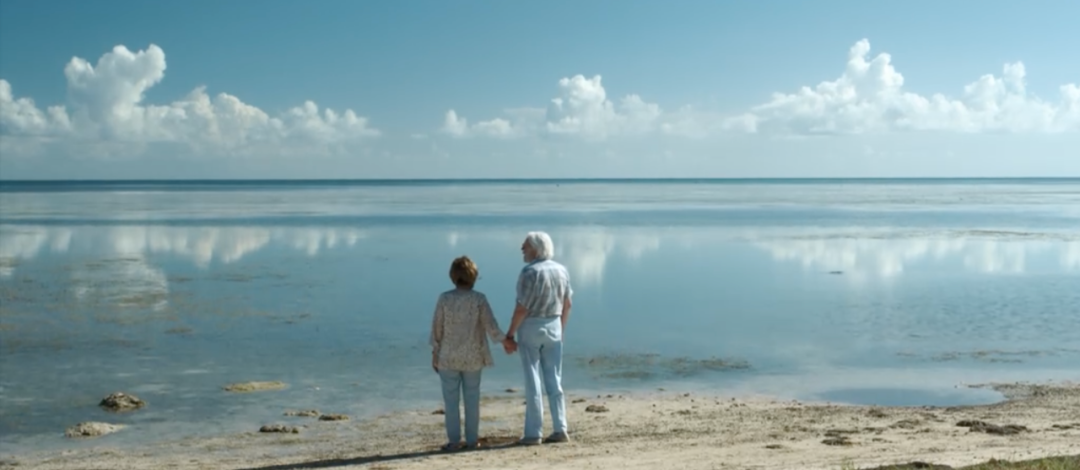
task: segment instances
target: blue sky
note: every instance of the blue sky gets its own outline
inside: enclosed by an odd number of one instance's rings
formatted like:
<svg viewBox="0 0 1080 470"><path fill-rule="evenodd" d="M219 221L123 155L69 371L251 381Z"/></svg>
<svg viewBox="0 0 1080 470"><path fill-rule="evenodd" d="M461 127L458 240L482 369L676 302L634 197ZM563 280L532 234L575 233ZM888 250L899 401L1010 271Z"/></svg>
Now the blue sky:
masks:
<svg viewBox="0 0 1080 470"><path fill-rule="evenodd" d="M636 1L548 2L444 1L183 2L4 0L0 10L0 178L229 178L348 177L353 178L714 176L1080 176L1080 39L1078 2L801 2Z"/></svg>

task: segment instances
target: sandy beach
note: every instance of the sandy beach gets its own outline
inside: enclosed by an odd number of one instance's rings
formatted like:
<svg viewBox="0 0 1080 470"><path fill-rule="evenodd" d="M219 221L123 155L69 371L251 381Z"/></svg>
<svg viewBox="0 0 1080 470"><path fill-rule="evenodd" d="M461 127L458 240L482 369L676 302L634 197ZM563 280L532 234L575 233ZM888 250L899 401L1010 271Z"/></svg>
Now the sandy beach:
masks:
<svg viewBox="0 0 1080 470"><path fill-rule="evenodd" d="M962 407L872 407L771 400L763 397L735 397L668 391L631 395L570 396L571 443L526 447L514 446L523 414L521 395L513 390L484 397L481 432L484 449L447 454L437 451L444 440L442 417L435 408L388 414L366 420L322 421L312 418L283 418L279 423L300 425L299 433L247 433L206 438L192 438L121 451L104 444L96 448L31 455L3 455L2 468L69 469L229 469L278 470L317 468L404 470L442 468L496 469L580 468L585 469L839 469L844 466L863 468L916 461L957 466L997 459L1020 459L1080 454L1080 385L1071 383L990 385L1008 398L994 405Z"/></svg>

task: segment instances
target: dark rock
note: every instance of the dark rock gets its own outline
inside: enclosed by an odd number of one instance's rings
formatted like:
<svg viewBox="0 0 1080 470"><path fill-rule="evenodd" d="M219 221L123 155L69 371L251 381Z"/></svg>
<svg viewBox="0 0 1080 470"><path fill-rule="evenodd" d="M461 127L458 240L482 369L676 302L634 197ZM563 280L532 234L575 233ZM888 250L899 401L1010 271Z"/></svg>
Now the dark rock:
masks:
<svg viewBox="0 0 1080 470"><path fill-rule="evenodd" d="M606 406L600 405L588 405L585 410L586 412L595 413L602 413L610 411Z"/></svg>
<svg viewBox="0 0 1080 470"><path fill-rule="evenodd" d="M880 419L883 418L887 418L889 415L882 410L878 409L872 409L868 411L867 415L872 418L876 418Z"/></svg>
<svg viewBox="0 0 1080 470"><path fill-rule="evenodd" d="M513 388L508 388L504 391L507 393L516 393L517 391L517 389Z"/></svg>
<svg viewBox="0 0 1080 470"><path fill-rule="evenodd" d="M574 404L583 403L587 401L583 398L573 399L572 402Z"/></svg>
<svg viewBox="0 0 1080 470"><path fill-rule="evenodd" d="M100 401L99 406L111 411L128 411L141 408L146 405L145 401L133 395L127 394L123 392L116 392L109 395Z"/></svg>
<svg viewBox="0 0 1080 470"><path fill-rule="evenodd" d="M845 438L845 435L854 434L858 434L859 432L858 430L844 429L831 429L826 431L824 435L825 437L840 438Z"/></svg>
<svg viewBox="0 0 1080 470"><path fill-rule="evenodd" d="M920 420L910 419L904 419L896 422L889 426L890 428L897 429L913 429L923 424Z"/></svg>
<svg viewBox="0 0 1080 470"><path fill-rule="evenodd" d="M766 449L775 450L782 449L783 447L782 445L778 444L769 444L765 446Z"/></svg>
<svg viewBox="0 0 1080 470"><path fill-rule="evenodd" d="M288 426L280 424L271 424L269 425L265 425L260 428L258 432L265 433L286 433L299 434L299 429L294 426Z"/></svg>
<svg viewBox="0 0 1080 470"><path fill-rule="evenodd" d="M978 420L961 420L955 426L962 427L966 427L973 432L981 432L996 435L1014 435L1029 431L1025 426L1009 424L1010 425L997 425Z"/></svg>
<svg viewBox="0 0 1080 470"><path fill-rule="evenodd" d="M847 436L839 436L837 437L828 437L821 442L826 445L833 446L850 446L855 444L849 440Z"/></svg>
<svg viewBox="0 0 1080 470"><path fill-rule="evenodd" d="M907 463L875 467L865 470L902 470L917 469L940 470L954 470L953 467L929 463L918 461Z"/></svg>
<svg viewBox="0 0 1080 470"><path fill-rule="evenodd" d="M347 415L339 414L326 414L319 416L319 421L342 421L349 420L349 417Z"/></svg>
<svg viewBox="0 0 1080 470"><path fill-rule="evenodd" d="M437 409L430 414L435 415L445 415L445 411L442 409Z"/></svg>
<svg viewBox="0 0 1080 470"><path fill-rule="evenodd" d="M284 416L299 417L317 417L322 414L317 410L289 410L284 412Z"/></svg>

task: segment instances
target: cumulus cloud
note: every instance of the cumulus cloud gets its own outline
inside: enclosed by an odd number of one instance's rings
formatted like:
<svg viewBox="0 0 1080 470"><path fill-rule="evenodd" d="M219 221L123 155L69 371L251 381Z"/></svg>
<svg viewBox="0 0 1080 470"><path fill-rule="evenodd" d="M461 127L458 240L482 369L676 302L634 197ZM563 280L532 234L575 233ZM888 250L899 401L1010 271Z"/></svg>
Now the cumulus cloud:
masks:
<svg viewBox="0 0 1080 470"><path fill-rule="evenodd" d="M466 118L459 117L455 110L449 110L445 116L442 132L457 138L463 138L475 136L481 136L503 138L517 137L523 133L523 129L519 126L514 126L510 121L499 118L478 122L470 126Z"/></svg>
<svg viewBox="0 0 1080 470"><path fill-rule="evenodd" d="M63 106L51 106L42 111L31 98L16 97L8 81L0 79L0 133L6 140L19 139L37 142L117 143L140 145L158 143L181 144L202 152L213 151L224 154L265 153L269 151L303 151L307 154L336 149L344 144L378 136L381 132L369 126L368 120L351 110L320 109L314 102L307 101L274 117L226 92L210 96L204 87L198 87L181 99L165 105L145 104L145 93L164 78L166 69L165 52L153 43L145 50L133 52L121 45L106 53L95 64L78 57L72 58L64 70L68 92L68 103ZM7 145L9 149L32 148Z"/></svg>
<svg viewBox="0 0 1080 470"><path fill-rule="evenodd" d="M846 68L837 80L821 82L813 88L805 86L795 93L776 93L769 102L755 107L747 113L727 119L724 124L727 129L751 132L765 131L798 134L854 134L885 131L937 131L958 132L1055 133L1080 131L1080 88L1075 83L1060 86L1060 101L1046 101L1028 92L1026 84L1027 70L1022 62L1005 64L1001 76L987 74L964 87L959 98L939 94L925 96L904 91L904 76L893 67L891 54L882 53L870 58L870 42L863 38L850 49Z"/></svg>
<svg viewBox="0 0 1080 470"><path fill-rule="evenodd" d="M1044 99L1030 92L1027 86L1027 69L1022 62L1005 64L1000 75L986 74L962 88L956 96L940 93L926 96L904 90L905 78L895 67L889 53L870 54L870 42L863 38L849 49L847 64L837 79L802 88L793 93L776 93L766 102L743 112L724 115L687 106L674 110L665 110L633 93L614 101L610 99L599 74L590 78L580 75L559 79L557 96L544 108L529 108L528 119L508 120L500 118L471 125L453 110L447 113L442 132L457 137L484 136L515 137L528 135L571 136L587 140L605 140L612 137L648 134L698 138L728 134L755 133L806 135L857 134L904 131L931 131L961 133L1056 133L1080 131L1080 84L1060 85L1057 95L1051 99Z"/></svg>
<svg viewBox="0 0 1080 470"><path fill-rule="evenodd" d="M650 132L654 129L661 112L658 105L645 102L639 95L628 95L616 106L609 100L599 75L589 78L578 75L571 78L564 78L559 81L560 96L551 100L547 110L546 130L553 134L565 134L578 135L588 138L602 139L613 134L634 134Z"/></svg>
<svg viewBox="0 0 1080 470"><path fill-rule="evenodd" d="M558 95L550 101L546 108L526 108L507 111L510 120L499 118L470 125L453 110L447 111L442 129L444 133L457 137L481 136L504 137L519 137L527 135L572 136L590 140L603 140L616 135L638 135L656 132L690 134L683 129L687 127L685 122L663 123L662 118L667 116L657 104L647 102L638 95L633 94L623 97L617 104L608 99L607 92L602 83L602 77L597 75L587 79L583 74L560 79L558 83Z"/></svg>

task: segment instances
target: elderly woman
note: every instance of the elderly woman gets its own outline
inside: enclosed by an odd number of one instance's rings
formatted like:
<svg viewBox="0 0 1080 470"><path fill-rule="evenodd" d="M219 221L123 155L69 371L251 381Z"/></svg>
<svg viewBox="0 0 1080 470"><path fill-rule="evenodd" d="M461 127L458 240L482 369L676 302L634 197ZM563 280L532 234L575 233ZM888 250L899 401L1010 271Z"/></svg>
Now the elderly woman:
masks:
<svg viewBox="0 0 1080 470"><path fill-rule="evenodd" d="M553 425L553 433L542 442L568 442L565 400L561 383L563 334L570 313L572 292L567 268L552 260L554 248L550 235L543 232L529 232L521 247L526 266L521 270L517 284L517 302L509 329L503 343L509 353L516 348L520 355L525 375L526 411L523 436L519 443L525 445L536 445L541 443L543 423L543 403L541 395L541 380L548 397Z"/></svg>
<svg viewBox="0 0 1080 470"><path fill-rule="evenodd" d="M448 451L461 449L460 396L464 391L465 425L465 447L474 448L478 446L478 428L479 422L481 369L494 365L485 334L498 343L504 337L485 295L473 289L478 276L478 269L475 263L467 257L463 256L453 260L449 275L456 288L440 294L435 309L431 332L432 366L440 376L444 401L445 423L448 442L442 449Z"/></svg>

